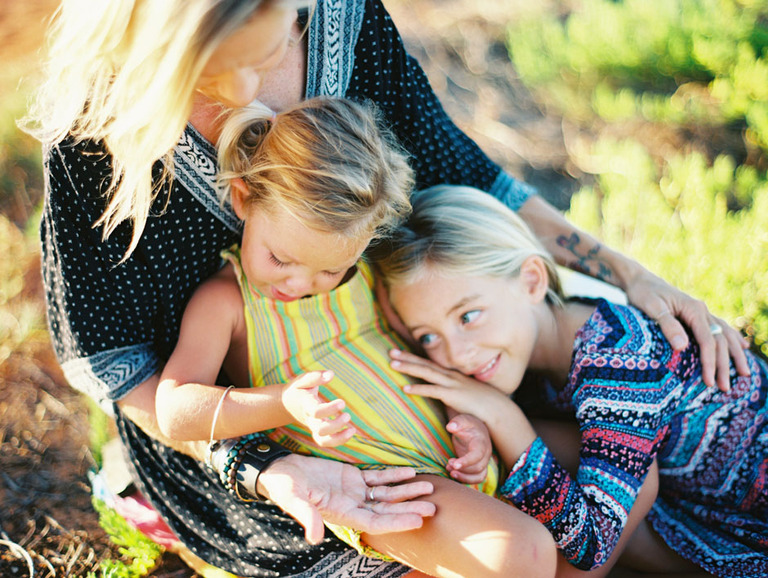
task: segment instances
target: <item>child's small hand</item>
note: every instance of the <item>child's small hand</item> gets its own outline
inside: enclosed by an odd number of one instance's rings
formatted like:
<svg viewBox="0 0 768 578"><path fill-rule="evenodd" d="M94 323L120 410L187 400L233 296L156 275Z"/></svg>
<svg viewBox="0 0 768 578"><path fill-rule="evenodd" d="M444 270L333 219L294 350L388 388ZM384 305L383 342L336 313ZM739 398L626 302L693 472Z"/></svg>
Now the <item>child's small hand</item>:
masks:
<svg viewBox="0 0 768 578"><path fill-rule="evenodd" d="M356 433L355 428L349 425L351 420L350 414L344 412L345 402L341 399L337 399L327 402L321 400L319 394L319 387L333 379L333 371L315 371L301 375L284 387L282 394L282 401L285 408L293 417L296 421L309 429L316 443L321 447L332 447L344 444Z"/></svg>
<svg viewBox="0 0 768 578"><path fill-rule="evenodd" d="M438 399L458 413L470 414L487 423L492 415L496 415L499 406L509 402L509 397L493 387L454 370L444 368L430 360L404 351L394 350L389 352L392 359L391 368L424 381L425 383L406 385L403 389L408 393Z"/></svg>
<svg viewBox="0 0 768 578"><path fill-rule="evenodd" d="M480 484L486 479L489 462L492 456L492 444L489 431L485 424L477 418L467 414L459 414L449 421L446 427L447 431L452 434L454 449L457 457L449 459L447 469L452 478L467 484Z"/></svg>

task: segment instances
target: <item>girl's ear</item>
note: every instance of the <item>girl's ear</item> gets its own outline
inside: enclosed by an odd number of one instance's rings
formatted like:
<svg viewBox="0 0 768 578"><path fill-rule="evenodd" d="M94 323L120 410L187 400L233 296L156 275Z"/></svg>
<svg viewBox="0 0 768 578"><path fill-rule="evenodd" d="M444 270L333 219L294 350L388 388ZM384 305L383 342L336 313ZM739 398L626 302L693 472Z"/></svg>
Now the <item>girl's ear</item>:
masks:
<svg viewBox="0 0 768 578"><path fill-rule="evenodd" d="M519 276L523 284L524 289L529 296L532 303L538 303L545 300L549 287L549 277L548 270L542 258L536 255L533 255L525 259L521 267Z"/></svg>
<svg viewBox="0 0 768 578"><path fill-rule="evenodd" d="M243 179L238 177L231 180L230 183L231 202L235 213L240 220L245 220L247 212L246 209L247 205L246 200L249 193L247 186Z"/></svg>

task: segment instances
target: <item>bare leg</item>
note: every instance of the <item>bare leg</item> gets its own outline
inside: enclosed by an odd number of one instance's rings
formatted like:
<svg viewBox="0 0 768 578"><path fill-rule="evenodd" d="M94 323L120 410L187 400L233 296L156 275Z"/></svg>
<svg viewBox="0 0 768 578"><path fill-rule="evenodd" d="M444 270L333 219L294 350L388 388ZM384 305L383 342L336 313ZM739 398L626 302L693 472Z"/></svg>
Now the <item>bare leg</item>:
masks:
<svg viewBox="0 0 768 578"><path fill-rule="evenodd" d="M554 576L558 558L553 540L546 528L537 521L509 505L449 479L437 476L423 476L435 485L435 493L429 497L437 504L437 514L432 518L426 519L423 527L416 531L377 536L364 535L365 541L377 550L429 575L448 578L512 578L516 576L531 578Z"/></svg>

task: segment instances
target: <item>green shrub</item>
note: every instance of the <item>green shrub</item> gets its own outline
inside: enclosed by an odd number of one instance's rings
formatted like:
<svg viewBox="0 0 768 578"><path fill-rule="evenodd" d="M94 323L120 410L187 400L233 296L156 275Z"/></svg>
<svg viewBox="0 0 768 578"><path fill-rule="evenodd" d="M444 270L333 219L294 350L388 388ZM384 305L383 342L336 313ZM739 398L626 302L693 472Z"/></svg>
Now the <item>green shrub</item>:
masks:
<svg viewBox="0 0 768 578"><path fill-rule="evenodd" d="M123 560L103 560L100 565L100 575L104 578L140 578L147 575L155 568L161 557L164 549L127 523L124 518L102 501L94 498L93 505L99 515L99 522L108 534L113 542L119 546ZM88 578L96 578L96 574L90 573Z"/></svg>
<svg viewBox="0 0 768 578"><path fill-rule="evenodd" d="M597 117L609 122L639 116L649 121L680 124L734 125L738 131L746 124L749 141L768 150L768 63L765 58L768 45L768 1L761 0L584 0L577 10L560 19L549 10L511 24L508 31L508 44L511 57L523 81L539 95L541 99L572 121L590 124Z"/></svg>
<svg viewBox="0 0 768 578"><path fill-rule="evenodd" d="M569 148L572 162L593 178L571 200L570 218L612 247L631 256L683 290L704 300L713 311L742 328L768 353L768 180L765 173L765 153L768 149L768 0L585 0L576 4L542 7L508 26L508 49L519 75L547 111L560 115L580 129L581 138Z"/></svg>
<svg viewBox="0 0 768 578"><path fill-rule="evenodd" d="M635 258L656 273L681 289L705 301L711 310L748 333L764 353L768 354L768 211L768 179L749 167L737 167L730 157L720 155L710 167L700 153L672 157L658 175L650 154L637 142L629 140L621 142L603 140L596 144L591 160L598 173L596 187L585 187L573 197L568 217L576 224L600 238L609 246ZM749 191L749 202L745 204L745 191ZM740 210L728 209L736 204Z"/></svg>

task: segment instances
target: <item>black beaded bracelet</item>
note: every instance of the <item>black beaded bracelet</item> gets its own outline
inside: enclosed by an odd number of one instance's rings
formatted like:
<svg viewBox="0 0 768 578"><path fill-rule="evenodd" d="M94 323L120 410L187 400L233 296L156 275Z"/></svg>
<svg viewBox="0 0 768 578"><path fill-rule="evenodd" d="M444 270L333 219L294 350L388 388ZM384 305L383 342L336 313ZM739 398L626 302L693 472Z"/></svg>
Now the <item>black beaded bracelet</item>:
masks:
<svg viewBox="0 0 768 578"><path fill-rule="evenodd" d="M243 436L235 441L231 440L226 440L217 447L211 450L211 464L218 473L221 481L228 491L244 501L259 501L263 499L257 492L258 477L267 466L280 457L289 454L289 451L261 433L256 433ZM256 498L252 499L243 497L241 489L245 490Z"/></svg>

